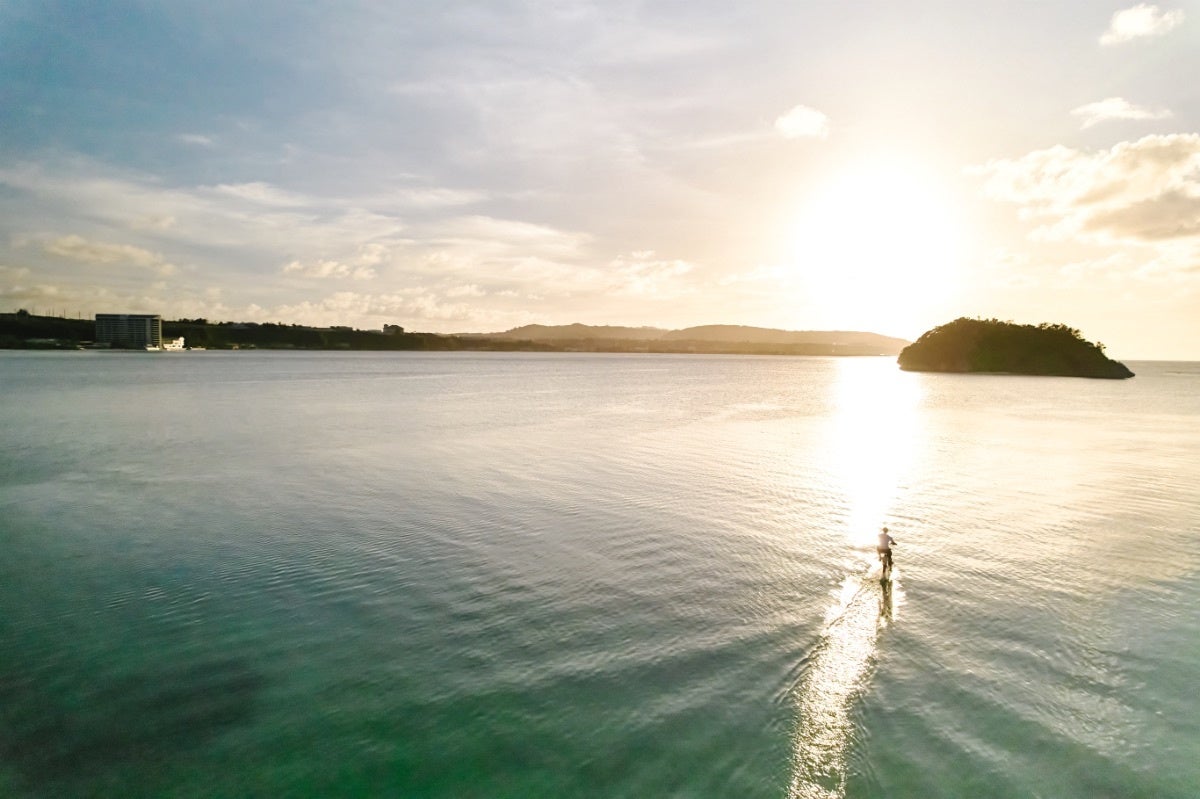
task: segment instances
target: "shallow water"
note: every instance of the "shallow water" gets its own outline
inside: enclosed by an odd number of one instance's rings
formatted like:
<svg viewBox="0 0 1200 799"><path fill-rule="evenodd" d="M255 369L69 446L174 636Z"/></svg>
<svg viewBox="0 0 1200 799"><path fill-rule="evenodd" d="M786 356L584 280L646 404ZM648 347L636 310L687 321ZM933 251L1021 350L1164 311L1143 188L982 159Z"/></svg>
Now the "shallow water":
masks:
<svg viewBox="0 0 1200 799"><path fill-rule="evenodd" d="M17 797L83 796L738 797L1193 797L1200 789L1200 605L1190 587L1200 568L1200 364L1139 363L1133 381L905 374L885 359L486 354L240 353L125 354L0 352L0 793ZM898 540L894 580L881 584L870 545L884 521Z"/></svg>

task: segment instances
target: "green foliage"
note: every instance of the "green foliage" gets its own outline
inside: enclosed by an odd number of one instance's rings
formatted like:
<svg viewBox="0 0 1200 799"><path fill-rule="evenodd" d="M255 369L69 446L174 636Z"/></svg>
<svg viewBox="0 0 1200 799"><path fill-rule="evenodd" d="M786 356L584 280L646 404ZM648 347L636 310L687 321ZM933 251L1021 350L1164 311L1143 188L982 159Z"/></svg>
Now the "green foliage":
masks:
<svg viewBox="0 0 1200 799"><path fill-rule="evenodd" d="M898 361L902 369L913 371L972 372L992 372L1021 374L1121 378L1134 376L1125 366L1105 356L1103 346L1086 341L1079 330L1063 324L1020 325L1010 321L971 319L963 317L929 330L900 354Z"/></svg>
<svg viewBox="0 0 1200 799"><path fill-rule="evenodd" d="M321 328L279 323L211 323L203 318L163 321L163 339L185 338L186 346L213 349L253 348L270 349L357 350L466 350L545 351L558 349L547 344L524 341L510 341L405 332L400 325L388 325L386 330L359 330L346 326ZM95 319L71 319L36 316L23 310L15 313L0 313L0 348L60 348L73 349L95 339Z"/></svg>
<svg viewBox="0 0 1200 799"><path fill-rule="evenodd" d="M33 315L23 309L13 313L0 314L0 348L73 348L81 341L91 341L94 337L95 327L94 320L86 320L39 316Z"/></svg>

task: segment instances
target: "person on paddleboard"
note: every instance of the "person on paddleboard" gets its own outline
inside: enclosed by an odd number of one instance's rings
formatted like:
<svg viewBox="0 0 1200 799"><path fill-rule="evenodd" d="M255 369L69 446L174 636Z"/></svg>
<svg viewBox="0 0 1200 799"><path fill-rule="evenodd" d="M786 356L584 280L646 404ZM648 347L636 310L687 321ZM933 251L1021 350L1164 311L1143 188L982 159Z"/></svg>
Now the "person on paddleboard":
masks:
<svg viewBox="0 0 1200 799"><path fill-rule="evenodd" d="M890 567L892 559L891 546L897 542L889 535L888 528L884 526L878 536L877 553L880 561L883 562L886 568Z"/></svg>

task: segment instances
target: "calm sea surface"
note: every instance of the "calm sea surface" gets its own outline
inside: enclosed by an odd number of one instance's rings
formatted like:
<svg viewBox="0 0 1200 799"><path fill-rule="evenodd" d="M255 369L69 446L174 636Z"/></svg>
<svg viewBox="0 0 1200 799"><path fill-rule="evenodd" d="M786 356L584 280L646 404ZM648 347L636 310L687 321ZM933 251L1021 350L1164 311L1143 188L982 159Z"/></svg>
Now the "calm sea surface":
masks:
<svg viewBox="0 0 1200 799"><path fill-rule="evenodd" d="M891 797L1197 797L1200 781L1200 363L1133 363L1133 381L905 374L889 359L593 355L190 352L173 354L0 352L0 795L7 797ZM881 523L898 539L894 580L881 584L871 545Z"/></svg>

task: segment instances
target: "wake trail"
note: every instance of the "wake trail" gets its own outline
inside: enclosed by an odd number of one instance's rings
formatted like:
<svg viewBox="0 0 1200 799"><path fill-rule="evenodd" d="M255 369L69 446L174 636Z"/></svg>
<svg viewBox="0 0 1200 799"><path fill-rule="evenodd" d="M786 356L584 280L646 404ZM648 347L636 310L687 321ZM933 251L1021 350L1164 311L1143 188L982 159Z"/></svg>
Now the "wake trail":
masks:
<svg viewBox="0 0 1200 799"><path fill-rule="evenodd" d="M847 756L854 737L854 728L851 713L854 702L868 687L880 629L890 621L892 592L895 588L896 571L890 584L871 578L869 570L865 573L848 575L843 581L837 602L828 609L824 624L796 693L798 719L794 739L793 774L788 794L791 799L842 799L845 795Z"/></svg>

